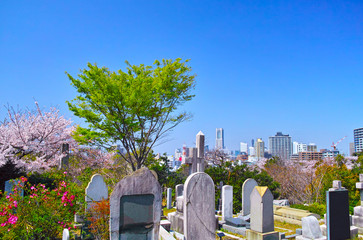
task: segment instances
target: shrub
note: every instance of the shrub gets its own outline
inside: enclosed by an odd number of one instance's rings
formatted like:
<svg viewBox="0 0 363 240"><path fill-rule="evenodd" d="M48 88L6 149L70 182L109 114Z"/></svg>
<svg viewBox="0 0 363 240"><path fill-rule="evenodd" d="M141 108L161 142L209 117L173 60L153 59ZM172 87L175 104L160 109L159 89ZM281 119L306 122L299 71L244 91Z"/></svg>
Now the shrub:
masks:
<svg viewBox="0 0 363 240"><path fill-rule="evenodd" d="M99 202L95 202L91 204L93 205L89 208L88 217L88 221L90 221L89 229L93 236L96 240L108 239L109 237L109 226L110 208L110 204L108 198L107 200L103 200Z"/></svg>

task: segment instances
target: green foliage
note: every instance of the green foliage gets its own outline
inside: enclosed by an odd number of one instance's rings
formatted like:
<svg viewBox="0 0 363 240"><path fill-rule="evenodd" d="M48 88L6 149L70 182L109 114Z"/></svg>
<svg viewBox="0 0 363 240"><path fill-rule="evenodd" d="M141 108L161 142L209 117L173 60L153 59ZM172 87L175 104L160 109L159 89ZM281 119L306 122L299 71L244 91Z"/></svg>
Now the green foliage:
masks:
<svg viewBox="0 0 363 240"><path fill-rule="evenodd" d="M255 168L254 170L250 170L247 165L234 165L228 162L219 166L210 167L206 168L205 172L210 175L214 182L216 186L216 205L219 197L220 199L221 190L217 188L220 181L223 181L223 185L229 185L233 186L233 204L234 212L236 213L241 211L242 193L242 186L245 180L249 178L252 178L256 180L260 186L268 186L275 199L279 196L278 190L279 184L272 179L265 171L258 172Z"/></svg>
<svg viewBox="0 0 363 240"><path fill-rule="evenodd" d="M316 203L310 204L312 205L295 204L291 205L290 207L299 209L308 210L309 212L317 214L323 217L326 212L326 206L325 204L321 204L314 202Z"/></svg>
<svg viewBox="0 0 363 240"><path fill-rule="evenodd" d="M65 228L71 228L73 224L74 213L84 208L82 204L75 204L84 202L84 196L81 191L75 183L70 182L65 173L60 175L58 172L51 172L47 178L54 178L53 189L47 187L41 183L34 185L28 182L26 178L21 177L22 184L19 183L14 189L14 192L0 198L0 221L1 225L0 230L0 239L58 239L64 227ZM19 191L24 188L25 196L21 197Z"/></svg>
<svg viewBox="0 0 363 240"><path fill-rule="evenodd" d="M127 153L121 156L131 165L132 170L139 169L144 163L155 142L168 131L189 118L188 114L184 112L172 115L182 103L192 100L194 96L189 93L194 87L194 76L189 74L191 69L187 64L188 60L183 62L179 58L174 61L170 60L155 61L153 66L131 65L127 62L127 71L118 70L117 72L112 72L105 67L100 68L96 65L88 64L88 69L82 70L77 79L68 74L69 79L79 94L74 100L67 102L70 110L77 116L84 119L89 126L86 128L78 127L73 137L82 144L91 144L104 146L110 143L121 142Z"/></svg>

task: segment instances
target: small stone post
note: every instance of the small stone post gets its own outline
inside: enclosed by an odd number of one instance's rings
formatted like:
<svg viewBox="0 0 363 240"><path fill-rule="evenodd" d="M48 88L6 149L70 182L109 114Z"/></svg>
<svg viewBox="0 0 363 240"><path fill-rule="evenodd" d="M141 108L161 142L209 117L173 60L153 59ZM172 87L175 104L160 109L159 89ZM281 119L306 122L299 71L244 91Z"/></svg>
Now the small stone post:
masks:
<svg viewBox="0 0 363 240"><path fill-rule="evenodd" d="M172 207L172 188L167 188L167 209L171 209Z"/></svg>

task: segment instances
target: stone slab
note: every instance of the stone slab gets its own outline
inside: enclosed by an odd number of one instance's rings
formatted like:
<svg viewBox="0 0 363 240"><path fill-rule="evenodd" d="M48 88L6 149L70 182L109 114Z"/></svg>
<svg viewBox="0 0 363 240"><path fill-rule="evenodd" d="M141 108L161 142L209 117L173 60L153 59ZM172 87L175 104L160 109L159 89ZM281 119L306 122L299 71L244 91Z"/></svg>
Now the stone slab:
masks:
<svg viewBox="0 0 363 240"><path fill-rule="evenodd" d="M178 232L182 234L184 233L184 218L182 213L177 212L173 212L168 214L168 220L171 222L170 229L174 231Z"/></svg>
<svg viewBox="0 0 363 240"><path fill-rule="evenodd" d="M183 209L184 213L184 235L187 240L198 239L211 240L215 240L216 223L215 212L215 187L212 178L207 174L203 172L197 172L189 176L186 181L184 187L184 205Z"/></svg>
<svg viewBox="0 0 363 240"><path fill-rule="evenodd" d="M236 227L241 227L246 226L247 222L243 220L240 218L226 218L225 221L227 225L230 225Z"/></svg>
<svg viewBox="0 0 363 240"><path fill-rule="evenodd" d="M361 189L363 189L363 182L357 182L356 184L356 188L360 190Z"/></svg>
<svg viewBox="0 0 363 240"><path fill-rule="evenodd" d="M237 227L225 224L224 225L223 223L222 228L230 232L238 234L245 236L246 234L246 232L247 228L245 227Z"/></svg>
<svg viewBox="0 0 363 240"><path fill-rule="evenodd" d="M253 190L258 184L254 179L248 178L249 179L245 180L242 186L242 215L249 215L251 210L250 196Z"/></svg>
<svg viewBox="0 0 363 240"><path fill-rule="evenodd" d="M225 220L229 218L233 218L233 187L229 185L226 185L222 187L222 220Z"/></svg>
<svg viewBox="0 0 363 240"><path fill-rule="evenodd" d="M272 232L262 233L251 230L247 229L249 230L246 230L246 236L248 240L279 240L279 233L275 231Z"/></svg>
<svg viewBox="0 0 363 240"><path fill-rule="evenodd" d="M162 227L169 232L170 230L171 222L168 220L161 220L160 223L161 228Z"/></svg>
<svg viewBox="0 0 363 240"><path fill-rule="evenodd" d="M168 233L170 232L168 231L161 225L159 231L159 240L175 240L175 239L172 234Z"/></svg>

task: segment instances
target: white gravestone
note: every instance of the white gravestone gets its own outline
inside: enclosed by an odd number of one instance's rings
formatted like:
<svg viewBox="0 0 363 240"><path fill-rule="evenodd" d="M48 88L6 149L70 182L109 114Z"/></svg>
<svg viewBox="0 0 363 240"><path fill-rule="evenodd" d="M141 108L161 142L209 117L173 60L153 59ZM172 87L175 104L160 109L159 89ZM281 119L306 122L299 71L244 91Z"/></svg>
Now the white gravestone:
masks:
<svg viewBox="0 0 363 240"><path fill-rule="evenodd" d="M249 178L243 183L242 188L242 215L245 216L250 214L251 204L250 200L250 196L253 190L256 186L258 186L257 182L253 179Z"/></svg>
<svg viewBox="0 0 363 240"><path fill-rule="evenodd" d="M64 229L63 231L62 240L69 240L70 238L69 230L68 229Z"/></svg>
<svg viewBox="0 0 363 240"><path fill-rule="evenodd" d="M298 236L297 235L296 240L311 240L309 239L322 240L327 238L325 237L324 237L321 231L319 223L316 217L312 216L310 216L302 218L302 236Z"/></svg>
<svg viewBox="0 0 363 240"><path fill-rule="evenodd" d="M209 175L203 172L197 172L189 176L186 181L184 187L184 205L183 209L184 213L184 235L186 240L215 240L216 223L215 210L215 189L213 181Z"/></svg>
<svg viewBox="0 0 363 240"><path fill-rule="evenodd" d="M233 187L229 185L226 185L222 187L222 220L224 221L227 219L233 218Z"/></svg>
<svg viewBox="0 0 363 240"><path fill-rule="evenodd" d="M98 174L96 174L92 176L91 180L88 185L85 191L85 199L87 203L88 207L87 208L89 207L93 200L94 201L100 201L103 199L108 199L108 189L106 184L102 175Z"/></svg>

